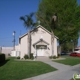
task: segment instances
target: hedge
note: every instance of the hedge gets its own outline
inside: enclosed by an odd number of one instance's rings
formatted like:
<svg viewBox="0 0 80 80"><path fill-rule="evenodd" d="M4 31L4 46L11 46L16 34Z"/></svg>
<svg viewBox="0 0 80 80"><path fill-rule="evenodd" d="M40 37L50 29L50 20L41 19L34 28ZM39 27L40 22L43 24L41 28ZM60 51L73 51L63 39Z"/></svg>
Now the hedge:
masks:
<svg viewBox="0 0 80 80"><path fill-rule="evenodd" d="M5 54L0 54L0 62L4 62L5 60Z"/></svg>

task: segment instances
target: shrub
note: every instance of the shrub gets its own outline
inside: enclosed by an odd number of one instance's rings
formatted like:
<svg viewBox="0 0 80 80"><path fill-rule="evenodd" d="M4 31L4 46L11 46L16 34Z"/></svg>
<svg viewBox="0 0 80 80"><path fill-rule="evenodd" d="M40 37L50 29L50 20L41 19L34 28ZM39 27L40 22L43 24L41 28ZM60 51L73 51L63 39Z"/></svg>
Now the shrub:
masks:
<svg viewBox="0 0 80 80"><path fill-rule="evenodd" d="M56 59L58 57L54 55L55 56L49 56L50 59Z"/></svg>
<svg viewBox="0 0 80 80"><path fill-rule="evenodd" d="M48 57L51 59L54 57L50 56Z"/></svg>
<svg viewBox="0 0 80 80"><path fill-rule="evenodd" d="M0 54L0 62L4 62L5 60L5 54Z"/></svg>
<svg viewBox="0 0 80 80"><path fill-rule="evenodd" d="M20 59L20 56L18 56L17 59Z"/></svg>
<svg viewBox="0 0 80 80"><path fill-rule="evenodd" d="M11 56L9 52L8 55L9 56Z"/></svg>
<svg viewBox="0 0 80 80"><path fill-rule="evenodd" d="M25 59L29 59L28 55L26 53L24 56Z"/></svg>
<svg viewBox="0 0 80 80"><path fill-rule="evenodd" d="M58 57L62 56L60 55L62 54L58 54Z"/></svg>
<svg viewBox="0 0 80 80"><path fill-rule="evenodd" d="M54 55L53 58L54 59L58 58Z"/></svg>
<svg viewBox="0 0 80 80"><path fill-rule="evenodd" d="M56 56L56 58L59 58L59 56Z"/></svg>
<svg viewBox="0 0 80 80"><path fill-rule="evenodd" d="M30 55L30 59L34 59L33 54L32 52Z"/></svg>

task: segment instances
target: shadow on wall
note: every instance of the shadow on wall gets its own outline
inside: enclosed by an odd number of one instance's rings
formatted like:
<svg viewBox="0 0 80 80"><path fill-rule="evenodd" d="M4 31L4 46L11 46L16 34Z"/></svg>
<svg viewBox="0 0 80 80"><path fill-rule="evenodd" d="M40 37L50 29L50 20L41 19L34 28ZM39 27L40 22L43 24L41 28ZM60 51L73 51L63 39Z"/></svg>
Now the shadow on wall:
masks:
<svg viewBox="0 0 80 80"><path fill-rule="evenodd" d="M0 62L0 67L6 64L10 59L5 60L4 62Z"/></svg>

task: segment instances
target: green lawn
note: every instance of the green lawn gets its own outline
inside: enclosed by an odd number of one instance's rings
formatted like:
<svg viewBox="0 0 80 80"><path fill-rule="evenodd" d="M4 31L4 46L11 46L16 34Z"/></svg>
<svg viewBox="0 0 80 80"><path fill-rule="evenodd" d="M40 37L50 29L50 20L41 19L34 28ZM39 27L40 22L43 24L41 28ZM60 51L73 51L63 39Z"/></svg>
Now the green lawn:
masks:
<svg viewBox="0 0 80 80"><path fill-rule="evenodd" d="M50 66L49 65L42 62L36 61L15 61L12 59L11 59L4 64L4 65L0 63L0 80L20 80L34 76L35 76L45 73L53 71L57 70L56 69Z"/></svg>
<svg viewBox="0 0 80 80"><path fill-rule="evenodd" d="M63 57L67 59L63 60L54 60L55 62L62 63L62 64L74 66L75 65L80 64L80 57L73 57L69 56L65 56Z"/></svg>

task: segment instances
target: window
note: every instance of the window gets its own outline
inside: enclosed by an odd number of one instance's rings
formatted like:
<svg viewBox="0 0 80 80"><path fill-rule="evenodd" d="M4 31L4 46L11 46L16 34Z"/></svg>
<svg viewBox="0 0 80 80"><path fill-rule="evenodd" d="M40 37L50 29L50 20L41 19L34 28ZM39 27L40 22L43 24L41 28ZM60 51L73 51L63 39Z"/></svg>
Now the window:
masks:
<svg viewBox="0 0 80 80"><path fill-rule="evenodd" d="M37 45L37 47L36 45L37 49L47 49L47 45Z"/></svg>

